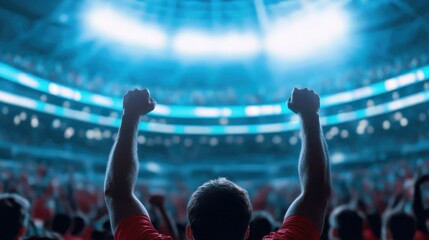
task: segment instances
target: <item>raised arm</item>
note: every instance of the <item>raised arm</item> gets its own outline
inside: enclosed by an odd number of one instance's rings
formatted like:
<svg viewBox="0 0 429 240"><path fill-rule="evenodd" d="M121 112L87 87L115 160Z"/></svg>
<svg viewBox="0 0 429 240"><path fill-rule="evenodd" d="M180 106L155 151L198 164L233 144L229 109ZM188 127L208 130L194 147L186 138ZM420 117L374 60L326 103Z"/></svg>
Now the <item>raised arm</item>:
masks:
<svg viewBox="0 0 429 240"><path fill-rule="evenodd" d="M414 187L413 209L417 222L417 229L422 232L428 235L429 233L428 229L426 225L426 220L429 216L429 209L425 209L423 203L421 189L421 185L425 182L429 181L429 174L428 174L421 177L415 182Z"/></svg>
<svg viewBox="0 0 429 240"><path fill-rule="evenodd" d="M288 102L288 107L300 116L301 128L302 147L298 167L301 186L301 194L291 205L285 216L286 218L290 216L297 215L303 216L315 223L319 230L323 229L326 208L330 196L331 190L330 168L327 147L323 134L319 120L320 97L311 90L305 89L300 90L296 88L292 92L292 96Z"/></svg>
<svg viewBox="0 0 429 240"><path fill-rule="evenodd" d="M165 206L165 197L162 195L152 195L149 201L156 209L158 209L161 215L161 220L165 225L166 223L167 230L168 232L162 233L168 235L173 237L173 239L178 239L179 237L178 230L175 222L171 216L168 212Z"/></svg>
<svg viewBox="0 0 429 240"><path fill-rule="evenodd" d="M137 152L137 146L136 139L138 131L139 119L141 115L145 115L153 110L156 104L147 89L141 90L137 90L127 92L123 99L123 113L122 120L117 140L113 147L108 164L107 169L104 188L105 192L105 198L111 222L113 233L115 231L119 223L128 216L135 214L144 214L149 216L143 204L135 197L134 193L139 167Z"/></svg>

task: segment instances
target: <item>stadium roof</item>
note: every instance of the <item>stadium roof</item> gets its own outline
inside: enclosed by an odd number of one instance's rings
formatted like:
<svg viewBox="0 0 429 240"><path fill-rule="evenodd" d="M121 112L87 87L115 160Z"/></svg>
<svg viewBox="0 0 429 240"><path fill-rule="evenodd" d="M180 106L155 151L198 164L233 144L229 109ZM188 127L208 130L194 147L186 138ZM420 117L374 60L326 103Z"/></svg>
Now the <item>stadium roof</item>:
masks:
<svg viewBox="0 0 429 240"><path fill-rule="evenodd" d="M101 68L114 64L126 64L127 68L122 75L132 74L141 69L162 72L167 64L159 64L155 61L146 61L147 57L139 58L132 63L121 54L105 54L111 52L108 46L100 41L83 36L81 26L82 13L90 6L99 3L108 3L120 9L125 9L135 14L143 21L156 24L169 32L174 32L184 26L190 26L214 30L232 27L243 29L250 29L256 32L261 32L266 24L278 17L289 15L305 6L311 5L316 8L331 5L340 5L347 10L353 21L353 32L350 33L353 38L365 38L364 44L348 45L352 57L355 52L356 57L386 59L391 58L398 49L423 42L427 42L429 34L429 2L416 0L328 0L324 1L296 0L189 0L175 1L171 0L85 1L65 0L61 1L42 0L35 4L30 4L24 0L3 0L0 4L0 44L3 48L14 49L40 54L48 58L59 59L78 69L89 66L102 64ZM162 65L162 69L157 68Z"/></svg>

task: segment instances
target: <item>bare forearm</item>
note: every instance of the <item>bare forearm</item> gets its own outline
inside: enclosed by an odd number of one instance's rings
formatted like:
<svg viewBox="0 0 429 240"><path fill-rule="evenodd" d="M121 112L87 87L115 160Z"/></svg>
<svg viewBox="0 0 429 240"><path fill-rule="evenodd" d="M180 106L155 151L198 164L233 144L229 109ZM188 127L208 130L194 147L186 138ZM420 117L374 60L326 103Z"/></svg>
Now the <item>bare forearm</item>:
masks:
<svg viewBox="0 0 429 240"><path fill-rule="evenodd" d="M330 172L328 156L326 147L326 143L323 137L322 130L319 121L319 116L316 114L313 115L301 117L302 121L302 147L299 165L299 171L303 193L306 194L316 195L320 197L329 195L330 185Z"/></svg>
<svg viewBox="0 0 429 240"><path fill-rule="evenodd" d="M174 221L170 215L165 208L166 207L161 207L157 209L159 209L161 214L164 221L167 225L169 231L170 232L166 234L169 235L173 237L173 239L178 239L179 237L178 231L176 225Z"/></svg>
<svg viewBox="0 0 429 240"><path fill-rule="evenodd" d="M138 161L137 152L136 136L138 131L139 116L129 116L125 115L122 117L122 121L117 140L110 155L107 172L105 187L107 193L128 194L132 194L134 189L137 177L139 165Z"/></svg>

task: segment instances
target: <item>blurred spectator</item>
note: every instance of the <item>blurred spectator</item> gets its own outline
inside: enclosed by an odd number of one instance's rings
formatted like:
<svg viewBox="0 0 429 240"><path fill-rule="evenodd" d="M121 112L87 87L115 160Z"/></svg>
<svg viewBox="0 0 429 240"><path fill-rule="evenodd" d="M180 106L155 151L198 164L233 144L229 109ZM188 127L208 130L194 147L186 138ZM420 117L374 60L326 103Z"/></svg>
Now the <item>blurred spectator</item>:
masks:
<svg viewBox="0 0 429 240"><path fill-rule="evenodd" d="M250 233L249 240L260 240L271 232L275 230L274 227L274 221L271 215L268 213L264 211L258 211L253 214L250 224Z"/></svg>
<svg viewBox="0 0 429 240"><path fill-rule="evenodd" d="M61 236L65 236L69 229L71 225L71 218L66 214L56 214L53 219L52 222L52 231L61 235Z"/></svg>
<svg viewBox="0 0 429 240"><path fill-rule="evenodd" d="M389 240L413 240L416 230L416 223L413 217L407 213L401 212L393 212L389 213L384 224L383 231L384 239Z"/></svg>
<svg viewBox="0 0 429 240"><path fill-rule="evenodd" d="M349 206L343 205L344 206L339 206L335 208L331 214L330 219L330 238L340 240L364 240L363 232L364 230L364 218L363 214L356 210L350 208Z"/></svg>
<svg viewBox="0 0 429 240"><path fill-rule="evenodd" d="M27 230L29 219L29 210L30 206L28 201L17 194L12 194L4 193L0 195L0 239L5 240L12 240L21 239L25 234Z"/></svg>
<svg viewBox="0 0 429 240"><path fill-rule="evenodd" d="M65 236L65 240L83 240L82 234L86 226L86 221L84 217L78 214L72 218L72 226L70 234L68 234Z"/></svg>

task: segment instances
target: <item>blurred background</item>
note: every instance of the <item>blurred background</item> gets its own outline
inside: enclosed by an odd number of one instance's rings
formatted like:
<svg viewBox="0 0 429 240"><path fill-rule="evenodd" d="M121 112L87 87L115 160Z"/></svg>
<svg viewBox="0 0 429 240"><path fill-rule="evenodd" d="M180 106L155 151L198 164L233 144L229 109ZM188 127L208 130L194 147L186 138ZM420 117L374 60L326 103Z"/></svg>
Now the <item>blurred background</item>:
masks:
<svg viewBox="0 0 429 240"><path fill-rule="evenodd" d="M0 8L0 191L16 191L37 203L32 211L37 219L47 219L63 205L57 202L70 187L75 193L75 203L81 211L90 214L95 203L103 213L102 185L109 151L116 138L122 112L122 96L131 88L149 88L158 105L154 112L142 118L138 139L140 163L138 191L142 199L150 193L160 193L168 195L170 208L177 221L185 221L185 203L198 184L223 175L249 190L255 209L266 209L279 220L299 192L297 165L300 148L299 121L285 105L293 87L305 87L313 89L321 95L321 122L330 149L334 187L333 206L359 196L369 209L383 209L392 193L408 189L416 174L429 172L429 1L407 0L144 0L107 1L71 0L51 1L1 0Z"/></svg>

